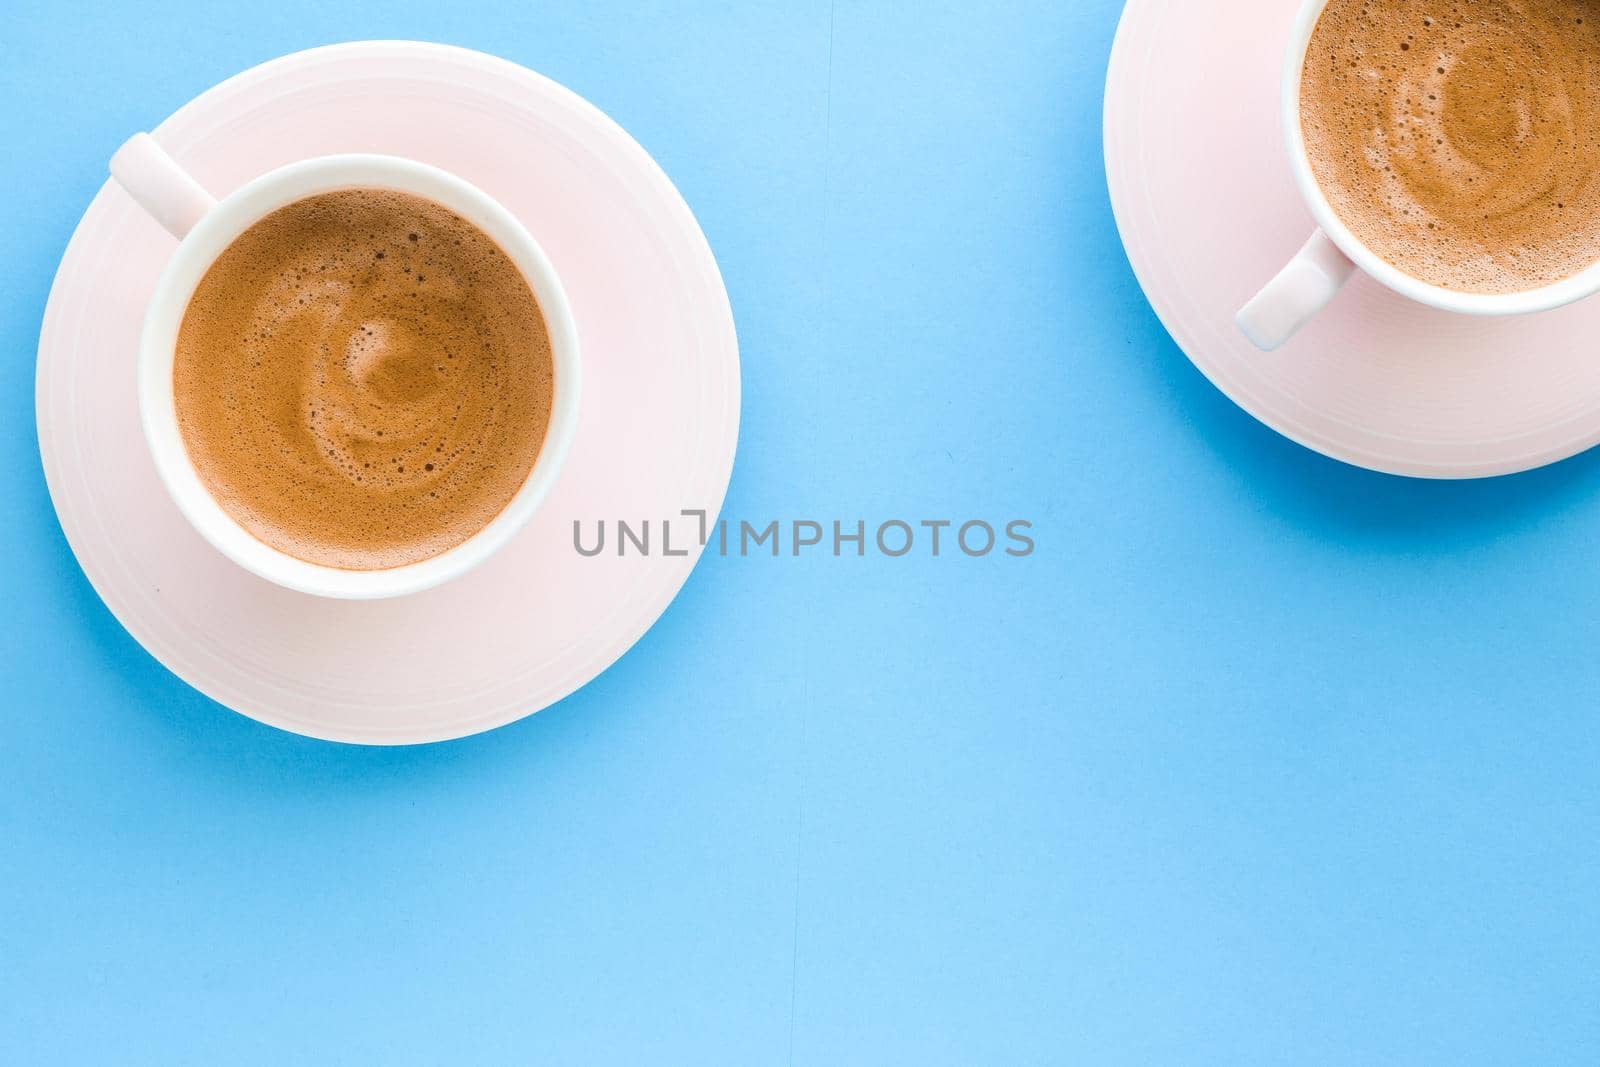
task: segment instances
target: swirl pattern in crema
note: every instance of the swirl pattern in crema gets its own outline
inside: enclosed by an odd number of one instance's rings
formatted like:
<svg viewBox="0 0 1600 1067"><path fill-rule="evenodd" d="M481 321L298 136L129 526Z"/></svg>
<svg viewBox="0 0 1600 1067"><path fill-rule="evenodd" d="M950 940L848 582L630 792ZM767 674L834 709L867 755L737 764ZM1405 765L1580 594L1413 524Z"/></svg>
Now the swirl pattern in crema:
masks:
<svg viewBox="0 0 1600 1067"><path fill-rule="evenodd" d="M226 511L257 539L300 560L347 569L383 569L425 560L463 543L500 513L528 478L545 437L555 385L550 343L541 310L523 275L485 232L438 204L403 192L349 188L312 196L269 214L234 241L208 270L187 307L179 332L173 386L182 438L203 483Z"/></svg>
<svg viewBox="0 0 1600 1067"><path fill-rule="evenodd" d="M1374 252L1409 275L1438 286L1469 293L1505 293L1537 288L1571 276L1600 261L1600 0L1331 0L1316 26L1302 73L1301 120L1313 173L1340 219Z"/></svg>

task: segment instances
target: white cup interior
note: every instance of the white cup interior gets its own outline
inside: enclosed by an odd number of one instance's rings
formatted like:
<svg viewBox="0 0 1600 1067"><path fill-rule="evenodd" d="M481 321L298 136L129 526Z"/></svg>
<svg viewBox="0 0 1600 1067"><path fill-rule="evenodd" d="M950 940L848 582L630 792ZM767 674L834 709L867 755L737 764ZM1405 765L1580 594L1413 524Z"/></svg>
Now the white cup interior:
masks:
<svg viewBox="0 0 1600 1067"><path fill-rule="evenodd" d="M1283 130L1295 179L1318 225L1359 268L1388 287L1416 301L1448 311L1481 315L1507 315L1540 312L1569 304L1600 291L1600 261L1581 272L1546 286L1514 293L1488 294L1467 293L1435 286L1403 272L1371 250L1340 220L1314 176L1307 152L1301 121L1301 74L1315 26L1329 0L1304 0L1292 33L1281 88Z"/></svg>
<svg viewBox="0 0 1600 1067"><path fill-rule="evenodd" d="M320 157L285 166L247 183L208 212L185 236L157 284L143 327L138 368L138 390L142 424L159 474L183 514L209 542L235 562L264 579L311 595L351 599L391 597L420 591L465 573L498 550L528 521L553 485L575 432L580 386L577 335L567 298L547 257L517 219L488 195L447 172L413 161L381 155L353 154ZM493 238L526 278L543 313L552 348L555 384L550 420L539 456L521 489L491 522L459 546L420 562L383 570L347 570L306 562L270 547L249 534L209 495L192 464L178 428L173 385L176 339L189 301L211 263L246 229L274 210L311 195L349 187L394 189L425 197L469 220Z"/></svg>

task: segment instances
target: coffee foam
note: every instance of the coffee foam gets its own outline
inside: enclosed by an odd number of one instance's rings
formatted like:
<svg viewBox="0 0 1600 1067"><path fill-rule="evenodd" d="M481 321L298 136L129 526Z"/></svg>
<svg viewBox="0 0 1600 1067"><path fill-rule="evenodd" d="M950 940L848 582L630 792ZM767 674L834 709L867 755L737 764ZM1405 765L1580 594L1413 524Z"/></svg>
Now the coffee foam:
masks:
<svg viewBox="0 0 1600 1067"><path fill-rule="evenodd" d="M1600 258L1600 0L1331 0L1317 24L1302 72L1301 123L1313 172L1338 217L1374 252L1409 275L1438 286L1469 293L1505 293L1542 287L1581 272Z"/></svg>
<svg viewBox="0 0 1600 1067"><path fill-rule="evenodd" d="M173 390L184 443L204 485L231 516L260 541L302 560L347 569L381 569L417 562L456 547L490 522L520 489L536 460L549 419L554 385L552 354L542 313L524 277L486 233L436 203L394 190L348 189L312 196L272 213L237 239L208 270L191 300L179 331Z"/></svg>

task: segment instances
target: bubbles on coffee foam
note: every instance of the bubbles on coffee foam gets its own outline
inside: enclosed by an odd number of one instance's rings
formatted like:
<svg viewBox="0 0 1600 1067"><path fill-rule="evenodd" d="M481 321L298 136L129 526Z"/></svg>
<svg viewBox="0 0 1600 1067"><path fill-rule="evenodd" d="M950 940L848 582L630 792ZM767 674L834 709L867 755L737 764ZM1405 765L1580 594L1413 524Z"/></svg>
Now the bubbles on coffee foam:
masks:
<svg viewBox="0 0 1600 1067"><path fill-rule="evenodd" d="M1600 97L1593 74L1600 48L1592 27L1575 36L1594 0L1488 0L1471 6L1394 0L1380 7L1333 1L1317 27L1302 78L1303 124L1314 172L1337 213L1380 255L1417 277L1464 291L1505 291L1535 287L1577 273L1600 258L1600 194L1593 179L1600 150Z"/></svg>
<svg viewBox="0 0 1600 1067"><path fill-rule="evenodd" d="M236 243L201 284L183 324L175 386L187 443L212 491L233 501L255 535L302 558L342 566L392 566L437 554L476 532L504 506L531 468L547 423L553 379L549 347L540 313L525 282L484 233L440 207L405 194L357 190L313 197L269 217ZM219 394L207 403L207 383Z"/></svg>

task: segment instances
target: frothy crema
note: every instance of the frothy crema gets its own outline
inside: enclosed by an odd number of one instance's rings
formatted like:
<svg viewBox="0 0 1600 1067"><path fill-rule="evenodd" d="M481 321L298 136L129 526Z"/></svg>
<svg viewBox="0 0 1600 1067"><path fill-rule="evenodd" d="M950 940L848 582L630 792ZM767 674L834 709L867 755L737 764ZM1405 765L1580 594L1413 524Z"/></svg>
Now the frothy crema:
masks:
<svg viewBox="0 0 1600 1067"><path fill-rule="evenodd" d="M410 194L380 189L348 189L317 195L288 205L255 224L226 249L202 279L185 312L177 342L173 392L183 441L207 491L251 534L271 547L309 562L348 569L382 569L418 562L458 546L490 522L520 489L535 463L549 420L554 387L552 353L542 313L523 275L488 235L442 206Z"/></svg>
<svg viewBox="0 0 1600 1067"><path fill-rule="evenodd" d="M1406 274L1438 286L1466 293L1506 293L1538 288L1579 273L1600 260L1600 0L1331 0L1316 26L1302 72L1300 117L1313 172L1335 212L1363 243Z"/></svg>

